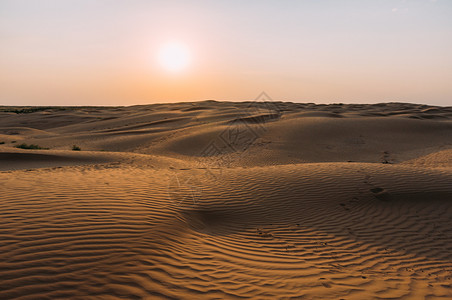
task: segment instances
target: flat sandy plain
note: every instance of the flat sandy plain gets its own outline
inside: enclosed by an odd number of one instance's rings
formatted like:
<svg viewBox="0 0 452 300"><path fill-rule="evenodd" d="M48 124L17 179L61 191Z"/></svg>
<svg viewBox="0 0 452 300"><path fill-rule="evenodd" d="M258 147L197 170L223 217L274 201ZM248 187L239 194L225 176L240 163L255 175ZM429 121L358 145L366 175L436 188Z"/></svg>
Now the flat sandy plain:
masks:
<svg viewBox="0 0 452 300"><path fill-rule="evenodd" d="M367 105L323 105L276 102L226 102L204 101L199 102L120 107L64 107L44 108L0 107L0 299L240 299L431 299L452 298L452 108L398 103ZM39 145L49 150L29 150L14 147L23 143ZM73 144L82 151L72 151Z"/></svg>

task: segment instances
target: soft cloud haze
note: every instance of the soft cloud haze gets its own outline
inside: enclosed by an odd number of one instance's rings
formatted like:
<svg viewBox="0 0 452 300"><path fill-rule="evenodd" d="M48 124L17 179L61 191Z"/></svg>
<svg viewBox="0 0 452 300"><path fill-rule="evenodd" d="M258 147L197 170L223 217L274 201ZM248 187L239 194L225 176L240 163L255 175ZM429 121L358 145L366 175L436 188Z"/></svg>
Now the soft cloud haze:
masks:
<svg viewBox="0 0 452 300"><path fill-rule="evenodd" d="M442 0L370 1L366 0L274 1L103 1L63 0L45 1L0 0L0 105L126 105L159 102L213 99L222 100L250 100L264 90L275 99L291 101L326 103L336 102L365 103L396 101L446 105L452 105L452 1ZM157 61L158 51L167 41L176 41L184 44L190 51L192 58L188 68L178 73L167 72Z"/></svg>

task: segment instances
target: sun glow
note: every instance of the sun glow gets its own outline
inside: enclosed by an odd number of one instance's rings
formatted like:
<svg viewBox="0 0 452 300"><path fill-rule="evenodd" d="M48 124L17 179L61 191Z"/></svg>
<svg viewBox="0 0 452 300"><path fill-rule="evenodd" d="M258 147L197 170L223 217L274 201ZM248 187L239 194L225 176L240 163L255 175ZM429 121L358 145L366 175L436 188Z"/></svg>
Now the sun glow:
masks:
<svg viewBox="0 0 452 300"><path fill-rule="evenodd" d="M172 72L179 72L187 68L190 63L190 52L187 46L181 43L177 42L171 42L162 46L158 54L158 60L161 66L166 70Z"/></svg>

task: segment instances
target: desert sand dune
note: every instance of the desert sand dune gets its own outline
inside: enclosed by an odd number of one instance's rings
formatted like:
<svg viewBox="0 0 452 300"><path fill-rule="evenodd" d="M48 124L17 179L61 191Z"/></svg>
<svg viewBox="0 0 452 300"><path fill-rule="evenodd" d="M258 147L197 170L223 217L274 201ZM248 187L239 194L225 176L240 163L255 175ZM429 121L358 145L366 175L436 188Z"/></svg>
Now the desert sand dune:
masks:
<svg viewBox="0 0 452 300"><path fill-rule="evenodd" d="M398 103L368 105L238 102L203 101L199 102L122 107L47 108L19 114L6 107L0 107L0 224L0 299L74 298L79 299L233 299L245 298L268 299L421 299L452 298L452 108ZM15 149L21 143L38 145L49 150ZM75 144L83 151L70 151Z"/></svg>
<svg viewBox="0 0 452 300"><path fill-rule="evenodd" d="M0 152L0 159L3 163L0 166L0 170L11 170L26 169L41 168L62 166L71 165L77 165L99 163L105 163L113 161L113 159L105 155L100 155L97 153L70 153L64 152L60 153L53 151L42 151L44 150L30 152L20 151L16 151L10 152Z"/></svg>

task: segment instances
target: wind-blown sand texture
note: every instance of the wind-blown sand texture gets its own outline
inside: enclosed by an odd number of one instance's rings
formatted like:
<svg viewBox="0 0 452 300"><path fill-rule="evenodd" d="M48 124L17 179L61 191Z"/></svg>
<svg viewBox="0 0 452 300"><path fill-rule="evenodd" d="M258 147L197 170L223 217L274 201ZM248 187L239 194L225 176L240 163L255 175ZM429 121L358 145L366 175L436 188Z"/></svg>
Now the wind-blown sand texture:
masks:
<svg viewBox="0 0 452 300"><path fill-rule="evenodd" d="M32 108L0 107L0 154L0 299L232 299L245 298L268 299L431 299L452 298L452 108L398 103L367 105L323 105L274 102L203 102L124 107ZM28 150L13 147L22 143L39 145L50 150ZM70 151L73 145L79 146L83 151Z"/></svg>

